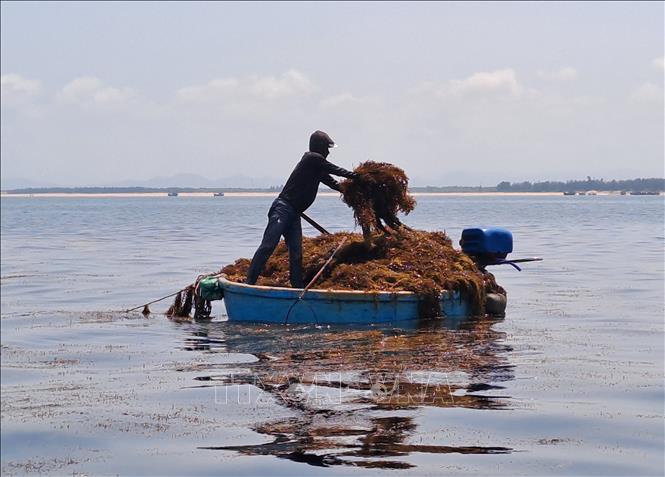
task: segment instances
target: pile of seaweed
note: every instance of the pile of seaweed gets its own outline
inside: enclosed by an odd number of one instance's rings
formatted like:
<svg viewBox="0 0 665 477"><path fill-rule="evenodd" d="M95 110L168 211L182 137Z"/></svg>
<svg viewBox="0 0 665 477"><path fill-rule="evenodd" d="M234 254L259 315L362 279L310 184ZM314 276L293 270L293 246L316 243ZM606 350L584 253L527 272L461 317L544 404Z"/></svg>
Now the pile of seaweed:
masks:
<svg viewBox="0 0 665 477"><path fill-rule="evenodd" d="M408 177L399 167L386 163L367 161L355 168L356 177L343 181L340 185L343 201L353 209L356 221L362 228L363 234L340 233L303 239L303 267L305 283L309 283L333 253L344 237L348 239L317 281L313 288L322 289L377 291L409 291L417 293L420 299L420 314L424 317L441 316L440 296L443 291L457 291L472 304L473 314L483 315L487 292L506 293L496 282L493 275L479 269L467 255L454 249L446 233L413 230L403 225L396 215L400 213L409 214L417 203L408 192ZM289 261L286 246L282 242L266 265L257 283L261 285L289 287ZM231 281L244 282L250 263L249 259L240 259L221 270Z"/></svg>
<svg viewBox="0 0 665 477"><path fill-rule="evenodd" d="M486 294L490 292L506 293L496 282L492 273L482 272L467 255L453 248L450 238L444 232L429 232L401 228L399 232L388 234L373 234L369 243L360 234L340 233L303 238L303 267L305 284L311 280L329 258L344 237L348 237L344 246L339 251L312 288L323 289L380 291L413 291L421 298L420 313L422 317L441 316L440 295L444 290L459 291L472 305L474 314L483 316ZM269 260L257 283L261 285L289 287L289 262L287 249L283 241ZM232 281L244 282L250 263L249 259L242 258L223 268L222 272Z"/></svg>
<svg viewBox="0 0 665 477"><path fill-rule="evenodd" d="M408 192L408 178L402 169L391 164L371 161L366 161L355 168L356 178L348 179L340 183L343 201L354 210L355 221L362 227L363 233L367 237L372 231L387 231L381 221L391 229L397 229L403 225L397 217L397 212L409 213L414 209L416 202Z"/></svg>

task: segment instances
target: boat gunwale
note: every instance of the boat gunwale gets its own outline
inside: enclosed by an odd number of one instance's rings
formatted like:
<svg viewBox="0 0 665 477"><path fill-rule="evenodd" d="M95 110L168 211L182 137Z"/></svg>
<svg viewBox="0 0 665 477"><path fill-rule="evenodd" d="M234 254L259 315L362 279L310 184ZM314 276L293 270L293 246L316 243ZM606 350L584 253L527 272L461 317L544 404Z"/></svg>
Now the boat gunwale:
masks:
<svg viewBox="0 0 665 477"><path fill-rule="evenodd" d="M363 290L316 289L307 289L307 293L316 293L324 296L332 294L337 297L341 298L345 295L356 298L361 297L366 297L390 299L398 298L405 301L418 300L420 299L417 293L409 291L385 291ZM291 292L299 294L303 292L303 288L278 287L262 285L252 285L232 281L221 275L218 279L221 281L223 286L227 284L247 291L262 291L267 292L271 291L282 292ZM443 290L440 296L441 299L453 299L459 297L459 291Z"/></svg>

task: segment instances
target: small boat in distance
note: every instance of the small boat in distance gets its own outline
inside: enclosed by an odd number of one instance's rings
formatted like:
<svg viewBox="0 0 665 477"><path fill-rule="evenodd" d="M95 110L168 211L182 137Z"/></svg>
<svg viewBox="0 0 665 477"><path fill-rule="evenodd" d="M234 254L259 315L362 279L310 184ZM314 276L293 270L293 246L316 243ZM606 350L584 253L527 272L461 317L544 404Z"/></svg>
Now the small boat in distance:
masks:
<svg viewBox="0 0 665 477"><path fill-rule="evenodd" d="M170 197L177 197L178 195L178 193L176 192L169 192L168 195Z"/></svg>
<svg viewBox="0 0 665 477"><path fill-rule="evenodd" d="M573 191L564 191L563 194L565 196L573 196L577 194Z"/></svg>
<svg viewBox="0 0 665 477"><path fill-rule="evenodd" d="M215 194L214 192L214 197L222 197L224 196L224 192L216 192Z"/></svg>

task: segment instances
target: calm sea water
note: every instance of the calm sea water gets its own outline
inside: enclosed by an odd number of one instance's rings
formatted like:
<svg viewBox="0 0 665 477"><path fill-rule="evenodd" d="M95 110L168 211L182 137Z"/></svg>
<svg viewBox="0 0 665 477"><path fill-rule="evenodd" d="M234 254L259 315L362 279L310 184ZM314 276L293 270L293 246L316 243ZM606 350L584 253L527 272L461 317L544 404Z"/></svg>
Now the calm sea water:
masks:
<svg viewBox="0 0 665 477"><path fill-rule="evenodd" d="M404 222L416 228L447 231L456 243L463 227L502 225L515 233L515 256L543 256L545 261L526 265L521 273L507 267L492 270L510 298L504 320L471 319L456 330L433 325L414 332L396 329L239 326L226 323L223 305L215 304L211 323L172 322L159 313L169 304L155 305L149 318L120 311L181 288L201 273L214 271L240 256L251 256L260 240L271 198L3 198L1 202L2 474L297 475L367 474L412 475L660 475L664 474L664 197L436 197L418 197L418 207ZM331 231L353 229L351 211L335 197L320 197L309 214Z"/></svg>

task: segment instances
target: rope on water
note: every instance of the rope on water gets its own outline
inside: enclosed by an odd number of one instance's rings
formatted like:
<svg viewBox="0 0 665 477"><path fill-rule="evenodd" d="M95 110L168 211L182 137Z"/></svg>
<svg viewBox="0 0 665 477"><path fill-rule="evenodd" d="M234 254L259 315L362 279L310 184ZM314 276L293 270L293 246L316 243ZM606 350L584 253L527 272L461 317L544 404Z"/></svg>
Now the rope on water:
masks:
<svg viewBox="0 0 665 477"><path fill-rule="evenodd" d="M202 279L221 276L219 271L214 273L200 275L195 282L175 292L143 304L123 311L123 313L128 313L142 308L142 314L148 316L151 312L148 306L153 304L175 296L174 302L168 309L165 314L170 317L189 317L193 307L195 310L195 318L202 318L209 317L211 312L211 306L210 301L202 298L199 293L199 284Z"/></svg>
<svg viewBox="0 0 665 477"><path fill-rule="evenodd" d="M178 290L178 291L157 299L141 305L122 311L126 313L138 310L138 309L143 308L142 314L149 314L150 312L148 306L179 294L183 291L187 289L188 287Z"/></svg>

